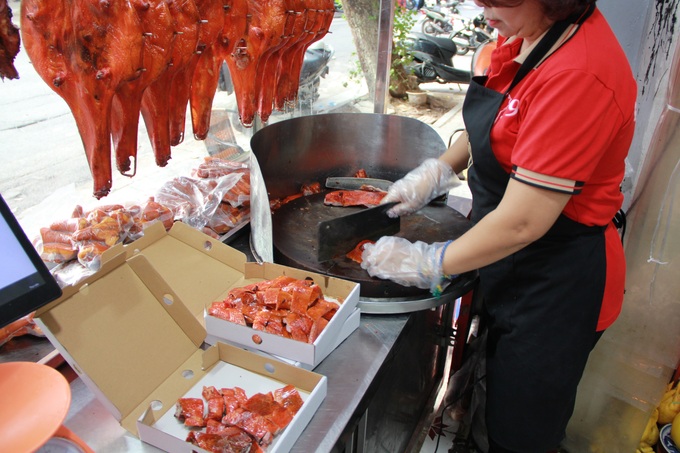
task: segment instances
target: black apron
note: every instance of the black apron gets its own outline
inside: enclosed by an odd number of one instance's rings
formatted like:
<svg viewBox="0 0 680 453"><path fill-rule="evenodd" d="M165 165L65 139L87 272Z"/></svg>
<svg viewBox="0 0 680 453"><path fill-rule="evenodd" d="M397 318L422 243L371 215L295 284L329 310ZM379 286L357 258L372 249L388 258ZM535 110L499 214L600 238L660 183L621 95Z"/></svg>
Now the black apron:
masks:
<svg viewBox="0 0 680 453"><path fill-rule="evenodd" d="M606 257L605 252L604 227L591 227L580 224L561 215L545 236L518 252L480 270L480 290L483 296L485 320L488 329L487 346L487 428L490 442L512 451L543 453L558 446L573 411L577 386L589 354L599 335L595 332L604 293ZM555 23L521 66L506 94L484 87L486 77L475 77L471 82L463 105L463 117L470 142L473 163L468 172L468 181L473 197L471 219L476 223L499 205L510 177L497 160L490 145L490 132L505 96L530 71L537 65L574 20ZM593 11L593 5L583 19Z"/></svg>

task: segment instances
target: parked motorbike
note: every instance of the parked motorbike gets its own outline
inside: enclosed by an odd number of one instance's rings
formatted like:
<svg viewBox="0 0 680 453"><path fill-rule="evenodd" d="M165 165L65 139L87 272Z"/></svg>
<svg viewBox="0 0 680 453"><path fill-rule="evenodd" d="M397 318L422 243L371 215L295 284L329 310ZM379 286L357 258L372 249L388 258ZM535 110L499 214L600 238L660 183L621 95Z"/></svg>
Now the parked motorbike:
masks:
<svg viewBox="0 0 680 453"><path fill-rule="evenodd" d="M301 70L300 77L298 95L298 102L315 102L319 97L319 90L321 78L324 78L329 72L329 63L334 54L334 50L331 45L322 40L314 43L306 49ZM226 63L222 65L218 86L218 91L225 91L230 95L233 91L233 87Z"/></svg>
<svg viewBox="0 0 680 453"><path fill-rule="evenodd" d="M449 83L469 83L472 75L482 75L488 67L488 62L491 51L496 47L496 40L490 40L479 45L474 52L470 70L456 68L453 64L453 59L458 53L458 45L447 37L438 37L420 33L413 33L405 44L413 58L413 62L407 68L416 76L419 83L425 83L436 82L444 84Z"/></svg>
<svg viewBox="0 0 680 453"><path fill-rule="evenodd" d="M329 71L329 63L334 54L334 49L328 44L323 41L318 41L306 49L300 77L300 83L298 93L298 101L303 102L314 102L320 97L319 90L321 78L325 78Z"/></svg>
<svg viewBox="0 0 680 453"><path fill-rule="evenodd" d="M448 35L458 46L458 55L466 55L470 50L474 51L479 45L493 38L493 28L489 27L483 14L478 15L472 19L463 16L458 12L457 7L461 2L455 1L447 5L450 13L437 7L426 8L425 13L426 17L421 24L421 31L426 34L438 36Z"/></svg>
<svg viewBox="0 0 680 453"><path fill-rule="evenodd" d="M447 35L454 32L454 21L458 19L462 20L458 7L462 1L455 0L446 4L442 7L438 5L436 6L428 6L423 9L425 16L421 24L421 31L426 34L435 35Z"/></svg>
<svg viewBox="0 0 680 453"><path fill-rule="evenodd" d="M458 47L458 55L466 55L470 50L474 51L482 44L493 39L493 29L489 27L484 16L480 14L471 21L469 21L465 27L453 33L450 37Z"/></svg>
<svg viewBox="0 0 680 453"><path fill-rule="evenodd" d="M405 5L407 9L412 10L417 10L421 9L425 5L425 1L423 0L405 0Z"/></svg>

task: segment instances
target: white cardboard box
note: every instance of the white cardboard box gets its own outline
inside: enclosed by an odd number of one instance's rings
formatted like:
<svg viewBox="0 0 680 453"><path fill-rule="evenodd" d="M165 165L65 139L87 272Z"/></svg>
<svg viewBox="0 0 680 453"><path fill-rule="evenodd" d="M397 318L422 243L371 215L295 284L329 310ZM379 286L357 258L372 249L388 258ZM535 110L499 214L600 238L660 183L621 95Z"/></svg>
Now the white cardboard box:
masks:
<svg viewBox="0 0 680 453"><path fill-rule="evenodd" d="M355 330L360 326L360 308L355 308L343 325L341 330L332 348L334 350ZM243 346L244 348L268 357L272 357L298 367L309 370L315 369L313 368L315 367L310 364L267 353L254 348ZM219 341L217 337L209 334L206 338L205 342L212 345Z"/></svg>
<svg viewBox="0 0 680 453"><path fill-rule="evenodd" d="M162 422L164 414L172 412L178 399L193 392L204 383L220 379L220 386L227 387L242 383L242 374L254 383L261 380L275 386L294 384L304 395L305 403L296 417L269 451L286 451L287 446L292 445L325 397L327 381L325 377L271 358L261 356L230 345L219 343L204 351L200 347L206 335L205 330L185 305L172 286L168 284L145 256L141 255L127 259L125 252L109 258L97 273L76 285L64 288L62 297L36 312L36 320L52 343L91 390L123 427L143 440L167 451L193 451L200 450L181 439ZM254 387L243 388L250 394Z"/></svg>
<svg viewBox="0 0 680 453"><path fill-rule="evenodd" d="M204 355L204 366L210 371L186 393L183 397L201 398L202 386L229 387L237 386L245 390L247 396L274 391L289 382L296 386L304 402L303 406L283 432L278 434L266 449L267 453L288 452L311 419L326 395L327 385L325 376L304 374L302 370L296 367L286 366L278 361L263 357L254 358L252 353L223 343L218 343ZM153 402L137 423L141 440L167 451L188 453L204 450L185 442L188 431L174 416L174 406L155 410Z"/></svg>
<svg viewBox="0 0 680 453"><path fill-rule="evenodd" d="M355 311L359 298L359 285L352 282L271 263L260 265L253 263L245 263L245 281L234 284L233 288L264 280L269 280L284 275L299 279L311 279L320 286L324 296L329 297L340 302L340 306L333 317L315 341L310 344L254 329L218 318L205 313L205 324L208 335L213 338L238 345L251 350L257 350L297 362L310 367L314 368L336 348L349 334L344 328L348 319ZM227 295L229 287L217 300L223 300ZM351 325L356 329L358 322Z"/></svg>
<svg viewBox="0 0 680 453"><path fill-rule="evenodd" d="M163 278L169 283L190 311L207 330L208 342L222 341L235 344L248 349L262 351L299 363L308 370L315 367L358 327L359 318L353 318L348 324L348 318L354 314L359 300L359 284L341 279L272 263L262 264L247 262L245 254L181 222L176 222L170 231L166 232L160 223L152 225L144 231L144 236L131 244L112 248L103 258L104 263L124 249L128 258L141 254L146 257ZM224 299L230 289L281 276L285 275L300 279L311 278L320 286L324 295L342 302L340 307L322 333L313 344L303 343L232 323L207 315L207 309L212 302ZM263 340L260 344L253 342L254 334Z"/></svg>

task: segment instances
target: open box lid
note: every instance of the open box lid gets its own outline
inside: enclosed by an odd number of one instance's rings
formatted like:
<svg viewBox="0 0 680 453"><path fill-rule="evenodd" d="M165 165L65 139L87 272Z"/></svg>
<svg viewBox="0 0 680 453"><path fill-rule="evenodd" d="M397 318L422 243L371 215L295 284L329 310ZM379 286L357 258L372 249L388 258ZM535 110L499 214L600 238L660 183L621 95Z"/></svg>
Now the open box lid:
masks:
<svg viewBox="0 0 680 453"><path fill-rule="evenodd" d="M160 222L155 222L145 229L142 237L127 246L118 245L106 252L101 261L107 261L111 255L117 255L123 248L128 258L141 253L147 258L162 277L171 284L173 289L197 320L204 326L204 309L206 305L217 299L224 289L232 286L242 279L247 258L245 254L221 242L182 222L175 222L168 233Z"/></svg>
<svg viewBox="0 0 680 453"><path fill-rule="evenodd" d="M180 298L143 255L127 258L125 252L109 258L97 273L73 286L64 288L62 297L37 311L35 317L51 342L124 428L136 434L136 420L148 406L151 393L198 351L206 335L205 329L183 303ZM177 384L188 386L192 383L186 380Z"/></svg>

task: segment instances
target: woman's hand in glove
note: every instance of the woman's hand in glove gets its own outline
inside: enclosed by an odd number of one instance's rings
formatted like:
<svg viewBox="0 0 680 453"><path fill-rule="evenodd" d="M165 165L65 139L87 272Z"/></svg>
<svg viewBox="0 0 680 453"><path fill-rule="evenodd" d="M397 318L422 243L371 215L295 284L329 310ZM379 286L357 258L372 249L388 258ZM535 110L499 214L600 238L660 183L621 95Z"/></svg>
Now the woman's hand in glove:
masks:
<svg viewBox="0 0 680 453"><path fill-rule="evenodd" d="M391 280L404 286L415 286L422 289L429 289L432 294L438 297L448 284L453 276L444 275L442 268L443 257L446 249L451 242L429 244L419 241L413 243L403 238L391 236L381 237L375 244L368 244L364 247L361 266L373 277Z"/></svg>
<svg viewBox="0 0 680 453"><path fill-rule="evenodd" d="M381 203L394 202L400 202L386 213L391 217L397 217L417 211L438 196L446 193L461 182L450 166L444 162L430 157L402 178L393 183Z"/></svg>

